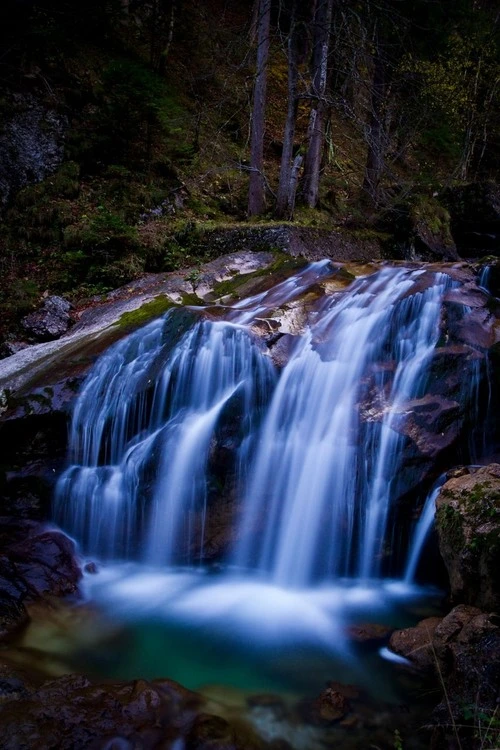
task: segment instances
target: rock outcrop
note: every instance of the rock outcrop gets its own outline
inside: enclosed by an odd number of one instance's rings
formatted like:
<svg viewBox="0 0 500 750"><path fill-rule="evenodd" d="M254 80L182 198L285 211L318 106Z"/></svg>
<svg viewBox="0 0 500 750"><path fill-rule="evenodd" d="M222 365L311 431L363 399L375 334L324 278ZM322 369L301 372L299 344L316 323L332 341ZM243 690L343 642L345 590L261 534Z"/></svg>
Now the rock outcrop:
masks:
<svg viewBox="0 0 500 750"><path fill-rule="evenodd" d="M40 181L55 171L62 161L64 152L64 134L68 126L67 118L53 108L48 108L43 102L43 98L27 93L10 95L10 116L4 123L0 137L0 207L4 206L13 193L28 184Z"/></svg>
<svg viewBox="0 0 500 750"><path fill-rule="evenodd" d="M451 216L451 231L461 254L467 256L480 257L488 253L500 254L500 189L498 185L492 182L481 182L446 188L440 197L443 203L447 208Z"/></svg>
<svg viewBox="0 0 500 750"><path fill-rule="evenodd" d="M449 737L461 737L462 747L473 748L484 747L478 734L478 715L483 723L483 734L495 713L498 703L498 686L500 682L500 617L468 605L458 605L444 618L426 618L415 627L393 632L390 641L391 649L411 661L415 668L432 674L444 697L433 712L429 724L436 726L432 747L450 747L447 743ZM493 726L492 742L497 735L496 725Z"/></svg>
<svg viewBox="0 0 500 750"><path fill-rule="evenodd" d="M36 521L23 520L1 517L0 550L0 640L15 632L28 621L26 605L41 598L66 596L75 593L81 576L81 570L76 559L74 542L61 532L48 528L43 524Z"/></svg>
<svg viewBox="0 0 500 750"><path fill-rule="evenodd" d="M500 612L500 464L492 464L481 468L465 469L449 479L442 487L437 502L436 520L441 554L448 571L453 601L470 604L489 610Z"/></svg>
<svg viewBox="0 0 500 750"><path fill-rule="evenodd" d="M55 296L51 296L46 298L42 307L38 310L26 316L21 322L29 338L36 341L48 341L56 339L66 333L71 324L70 310L72 306L68 301L61 297Z"/></svg>

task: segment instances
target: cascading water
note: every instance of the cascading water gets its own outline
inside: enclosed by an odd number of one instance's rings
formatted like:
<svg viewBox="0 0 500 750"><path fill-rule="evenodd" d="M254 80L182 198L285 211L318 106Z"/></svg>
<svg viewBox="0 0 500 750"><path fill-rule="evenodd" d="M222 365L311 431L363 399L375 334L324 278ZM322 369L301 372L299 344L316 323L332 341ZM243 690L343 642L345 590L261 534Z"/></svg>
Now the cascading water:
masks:
<svg viewBox="0 0 500 750"><path fill-rule="evenodd" d="M422 284L422 270L385 268L352 284L348 293L326 297L312 313L311 323L297 340L291 358L279 377L262 344L244 327L256 317L297 296L333 269L323 260L261 295L243 301L227 312L232 322L197 320L175 345L168 345L174 311L114 345L99 360L82 388L74 411L70 440L70 465L57 484L56 517L92 553L111 559L141 559L155 565L194 561L193 547L202 560L208 497L213 479L209 475L210 452L224 430L230 434L235 493L244 499L237 544L230 557L239 569L258 569L279 585L299 587L343 576L370 579L381 576L391 506L405 488L401 478L401 424L405 413L424 390L428 364L438 340L441 302L453 283L448 275L439 272Z"/></svg>
<svg viewBox="0 0 500 750"><path fill-rule="evenodd" d="M389 508L401 489L399 479L401 437L396 424L411 400L420 397L425 380L427 364L438 339L441 300L452 282L445 274L437 274L433 285L413 295L408 294L422 272L388 269L354 283L348 296L328 301L302 339L281 376L263 426L245 505L243 531L257 527L262 516L267 518L259 541L251 538L236 551L236 563L267 570L278 583L303 587L319 579L349 575L364 578L379 576ZM362 421L360 411L374 386L382 399Z"/></svg>
<svg viewBox="0 0 500 750"><path fill-rule="evenodd" d="M83 542L88 551L108 558L140 556L155 564L171 564L180 556L189 562L192 538L191 517L198 513L198 546L202 550L207 497L206 466L211 440L225 410L236 409L243 416L238 426L239 455L237 460L241 475L256 432L256 421L274 381L273 366L243 328L226 323L201 321L185 334L169 355L165 334L168 317L152 323L111 348L99 361L83 388L75 408L70 439L72 464L59 480L56 499L56 512L62 523ZM142 553L134 553L134 547L141 547Z"/></svg>
<svg viewBox="0 0 500 750"><path fill-rule="evenodd" d="M407 584L411 584L414 580L417 571L417 567L425 544L432 530L436 511L436 500L439 494L439 491L446 479L446 475L442 475L434 485L426 500L414 532L412 542L408 554L408 558L404 575L404 580Z"/></svg>
<svg viewBox="0 0 500 750"><path fill-rule="evenodd" d="M458 284L446 272L384 266L346 286L328 260L307 267L271 289L217 310L174 310L111 347L96 363L77 398L70 434L70 464L58 482L55 509L56 520L80 542L84 551L105 561L99 575L85 579L92 597L115 616L146 622L162 621L170 636L161 643L169 675L184 682L186 666L175 671L178 639L194 633L188 660L206 663L206 653L216 652L222 660L230 642L247 670L257 660L266 675L275 661L278 675L288 674L290 644L298 665L304 648L320 673L325 654L351 668L355 662L345 629L350 622L387 618L395 603L415 596L414 574L432 519L433 499L428 502L408 546L407 563L394 523L411 474L402 456L408 443L407 418L418 411L426 420L428 386L442 360L442 308ZM481 353L463 357L472 370L452 394L475 408ZM280 370L274 363L277 321L261 324L283 306L290 335L284 341L288 360ZM202 567L206 559L224 563L216 571ZM455 415L459 402L449 401L447 406ZM465 306L457 306L452 314L467 314Z"/></svg>

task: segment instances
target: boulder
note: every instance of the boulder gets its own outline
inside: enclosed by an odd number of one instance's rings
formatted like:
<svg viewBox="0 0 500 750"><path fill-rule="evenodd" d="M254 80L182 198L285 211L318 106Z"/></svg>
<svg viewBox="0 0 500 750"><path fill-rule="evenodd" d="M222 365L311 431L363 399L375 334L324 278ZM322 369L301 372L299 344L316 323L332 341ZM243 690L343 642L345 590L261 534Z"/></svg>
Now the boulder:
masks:
<svg viewBox="0 0 500 750"><path fill-rule="evenodd" d="M343 693L329 685L312 701L306 701L299 707L306 721L314 725L321 726L327 726L343 718L350 711L350 706L347 697Z"/></svg>
<svg viewBox="0 0 500 750"><path fill-rule="evenodd" d="M390 642L391 648L411 661L416 668L434 674L434 678L444 697L432 713L429 726L435 726L432 747L454 747L458 735L462 748L484 748L478 733L478 715L485 729L498 706L498 686L500 682L500 617L469 605L457 605L445 618L426 618L415 627L393 632ZM498 730L493 726L494 734L488 738L493 742Z"/></svg>
<svg viewBox="0 0 500 750"><path fill-rule="evenodd" d="M500 463L478 468L472 468L462 475L450 478L442 487L437 502L436 524L439 537L440 551L448 571L453 601L471 604L487 610L500 611Z"/></svg>
<svg viewBox="0 0 500 750"><path fill-rule="evenodd" d="M59 531L48 529L42 524L34 521L4 518L0 519L1 528L0 539L0 640L7 638L27 624L29 617L24 605L44 597L59 597L76 593L82 573L76 559L74 542Z"/></svg>
<svg viewBox="0 0 500 750"><path fill-rule="evenodd" d="M444 206L432 196L414 195L406 202L395 206L393 223L391 227L394 233L396 248L402 248L404 258L411 260L440 261L452 261L458 259L457 249L450 228L450 215Z"/></svg>
<svg viewBox="0 0 500 750"><path fill-rule="evenodd" d="M433 671L435 664L432 641L435 630L442 620L440 617L430 617L419 622L417 626L394 631L389 642L389 648L396 653L408 659L418 668L424 671Z"/></svg>
<svg viewBox="0 0 500 750"><path fill-rule="evenodd" d="M39 342L55 340L66 333L71 324L71 319L70 314L71 304L66 300L61 297L55 296L51 296L46 299L42 307L38 310L24 317L21 322L29 337Z"/></svg>
<svg viewBox="0 0 500 750"><path fill-rule="evenodd" d="M443 203L447 208L451 217L451 230L456 243L461 253L469 256L483 256L487 253L500 254L500 186L492 182L480 182L446 188L440 197Z"/></svg>

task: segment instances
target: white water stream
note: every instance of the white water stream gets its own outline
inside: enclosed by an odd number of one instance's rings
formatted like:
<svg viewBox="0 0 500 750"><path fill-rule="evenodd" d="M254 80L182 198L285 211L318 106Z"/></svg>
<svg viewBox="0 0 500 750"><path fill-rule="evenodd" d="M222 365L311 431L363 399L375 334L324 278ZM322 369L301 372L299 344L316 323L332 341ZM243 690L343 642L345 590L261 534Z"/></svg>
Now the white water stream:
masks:
<svg viewBox="0 0 500 750"><path fill-rule="evenodd" d="M55 505L56 520L80 542L84 553L106 561L99 575L86 578L90 593L107 608L126 617L156 618L218 630L229 638L274 643L307 641L339 653L350 653L344 626L368 611L375 620L395 602L416 594L412 582L432 520L435 492L431 494L408 547L406 561L395 544L394 509L406 490L403 458L403 423L414 402L425 393L432 356L440 335L441 309L446 294L455 284L446 273L388 267L354 281L348 289L324 296L310 307L308 322L301 335L295 335L289 360L281 371L274 366L266 344L251 332L251 323L299 297L335 271L327 261L313 264L270 290L225 309L226 321L193 316L193 323L171 340L177 319L175 309L114 345L96 362L78 397L71 425L69 466L59 480ZM225 529L221 572L214 576L203 571L212 516L232 506L231 529Z"/></svg>

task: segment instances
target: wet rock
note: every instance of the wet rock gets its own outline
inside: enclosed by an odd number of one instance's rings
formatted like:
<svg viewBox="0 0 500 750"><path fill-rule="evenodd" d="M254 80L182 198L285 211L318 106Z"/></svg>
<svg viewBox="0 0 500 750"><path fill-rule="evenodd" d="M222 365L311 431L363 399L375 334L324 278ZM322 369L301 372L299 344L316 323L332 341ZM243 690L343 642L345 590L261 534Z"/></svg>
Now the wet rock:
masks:
<svg viewBox="0 0 500 750"><path fill-rule="evenodd" d="M336 690L331 687L327 687L316 699L309 703L303 704L302 709L304 717L309 723L320 726L328 725L343 718L347 714L350 709L348 700L344 694Z"/></svg>
<svg viewBox="0 0 500 750"><path fill-rule="evenodd" d="M145 681L99 685L82 676L70 675L45 683L26 698L0 704L0 718L6 750L28 747L38 750L54 747L70 750L74 748L133 747L163 748L167 739L173 740L180 735L179 729L192 720L189 711L185 711L181 696L175 700Z"/></svg>
<svg viewBox="0 0 500 750"><path fill-rule="evenodd" d="M28 598L34 599L43 596L63 596L75 592L81 576L81 570L75 559L75 543L60 531L44 531L9 547L9 556L15 566L17 575L27 587L29 592Z"/></svg>
<svg viewBox="0 0 500 750"><path fill-rule="evenodd" d="M440 550L448 572L453 600L460 601L494 611L500 609L500 464L492 464L478 469L472 469L464 475L452 477L442 486L437 502L436 524L439 537Z"/></svg>
<svg viewBox="0 0 500 750"><path fill-rule="evenodd" d="M432 648L433 635L437 627L441 622L442 618L436 617L430 617L419 622L417 626L394 631L389 642L389 648L396 653L408 659L418 668L425 671L433 671L435 667L435 659Z"/></svg>
<svg viewBox="0 0 500 750"><path fill-rule="evenodd" d="M54 340L66 333L71 324L71 318L69 312L71 308L71 304L66 300L61 297L53 296L47 298L40 309L22 319L21 324L31 338L41 342Z"/></svg>
<svg viewBox="0 0 500 750"><path fill-rule="evenodd" d="M393 426L399 432L408 436L415 444L422 455L433 457L453 443L460 433L462 411L459 403L436 394L429 393L421 398L405 402L393 421Z"/></svg>
<svg viewBox="0 0 500 750"><path fill-rule="evenodd" d="M285 334L280 337L276 343L272 344L270 351L271 357L276 367L283 368L288 362L292 354L294 348L297 343L298 338L289 334Z"/></svg>
<svg viewBox="0 0 500 750"><path fill-rule="evenodd" d="M75 544L61 532L47 529L36 521L13 519L2 517L0 521L1 526L0 539L0 640L8 637L27 624L29 618L24 605L47 596L63 596L75 593L81 576L81 572L75 556Z"/></svg>
<svg viewBox="0 0 500 750"><path fill-rule="evenodd" d="M205 714L201 714L196 719L187 739L186 746L186 750L237 750L237 748L234 731L229 723L221 717Z"/></svg>
<svg viewBox="0 0 500 750"><path fill-rule="evenodd" d="M29 620L28 615L20 597L11 597L0 591L0 641L10 637L25 626ZM0 685L0 696L1 694L1 683Z"/></svg>
<svg viewBox="0 0 500 750"><path fill-rule="evenodd" d="M364 643L386 639L389 635L392 629L385 625L374 623L368 623L366 624L348 626L347 633L350 639L358 643Z"/></svg>

